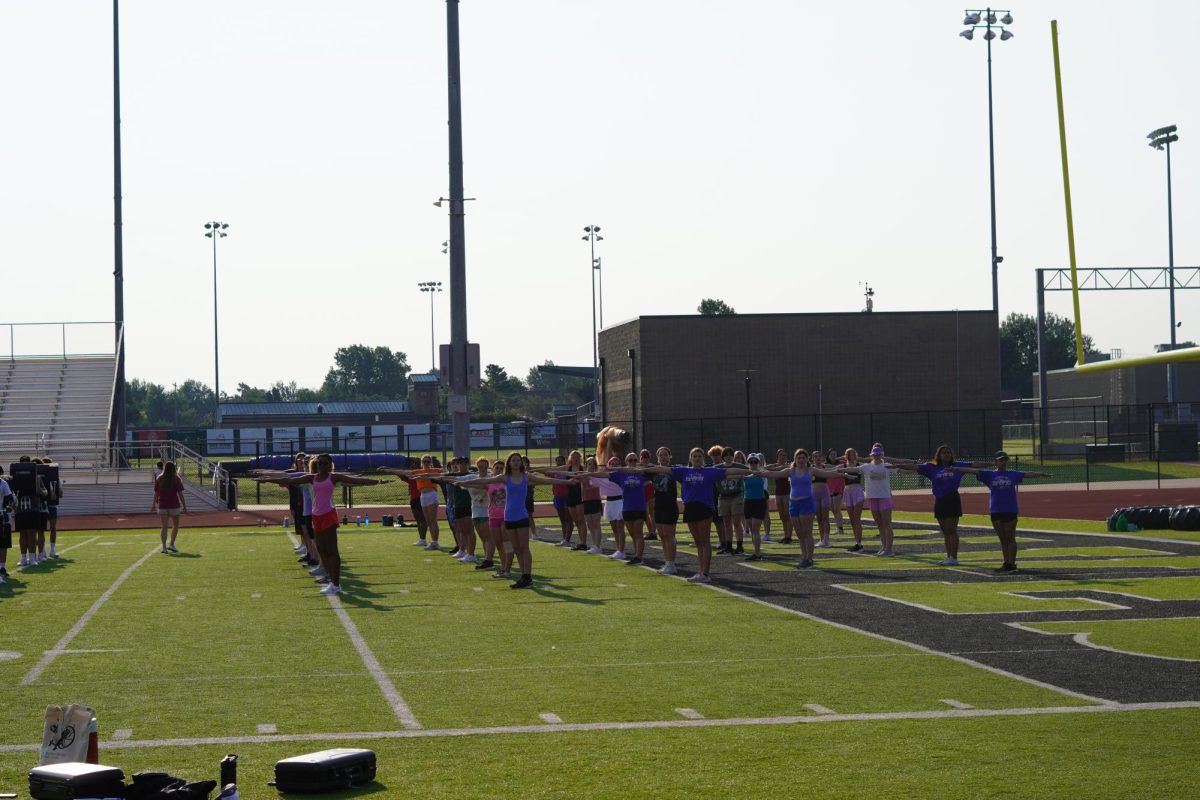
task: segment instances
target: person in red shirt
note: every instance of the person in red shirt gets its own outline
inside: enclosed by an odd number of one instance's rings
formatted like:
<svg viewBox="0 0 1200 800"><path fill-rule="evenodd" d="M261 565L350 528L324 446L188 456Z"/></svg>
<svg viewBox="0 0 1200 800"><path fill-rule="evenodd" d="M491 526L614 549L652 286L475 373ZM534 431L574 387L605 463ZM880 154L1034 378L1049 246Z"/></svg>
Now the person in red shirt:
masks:
<svg viewBox="0 0 1200 800"><path fill-rule="evenodd" d="M178 477L176 463L164 462L162 474L155 480L151 512L158 511L161 521L160 536L163 554L178 552L175 544L178 534L181 514L187 513L183 481ZM168 528L169 524L171 529L168 542Z"/></svg>

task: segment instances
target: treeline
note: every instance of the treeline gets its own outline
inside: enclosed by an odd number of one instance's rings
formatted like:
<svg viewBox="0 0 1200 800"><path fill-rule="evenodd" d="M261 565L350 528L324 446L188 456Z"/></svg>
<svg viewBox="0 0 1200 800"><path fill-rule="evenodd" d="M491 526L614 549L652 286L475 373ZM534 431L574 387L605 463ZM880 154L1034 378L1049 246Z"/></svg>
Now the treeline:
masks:
<svg viewBox="0 0 1200 800"><path fill-rule="evenodd" d="M319 388L299 387L296 382L278 381L265 389L238 382L236 393L222 392L221 402L306 402L400 400L407 399L407 379L411 371L406 354L383 347L354 345L336 350L333 364ZM590 401L593 389L591 382L585 379L546 374L532 368L525 380L508 375L503 367L490 363L486 368L481 387L469 390L472 418L481 421L537 420L547 418L554 403L567 403L578 406ZM132 378L126 389L126 419L128 428L186 428L209 427L213 423L214 395L212 387L194 378L170 387ZM443 388L440 405L444 408L446 392Z"/></svg>

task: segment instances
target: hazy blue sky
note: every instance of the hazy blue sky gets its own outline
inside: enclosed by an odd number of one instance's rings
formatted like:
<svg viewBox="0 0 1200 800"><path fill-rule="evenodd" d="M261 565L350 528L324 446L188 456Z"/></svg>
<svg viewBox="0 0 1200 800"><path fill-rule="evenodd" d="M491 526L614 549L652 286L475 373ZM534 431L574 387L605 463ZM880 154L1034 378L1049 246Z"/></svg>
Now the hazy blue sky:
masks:
<svg viewBox="0 0 1200 800"><path fill-rule="evenodd" d="M471 336L485 359L521 375L535 363L591 364L589 258L581 227L601 224L606 323L646 314L692 313L702 296L722 297L740 312L858 311L864 281L875 287L878 311L990 306L985 43L958 38L964 7L947 3L467 0L461 4L467 196L467 261ZM214 218L231 224L219 254L223 388L285 380L319 384L337 346L359 343L402 349L418 371L429 368L429 304L416 282L447 279L447 217L431 202L446 191L445 6L437 0L260 0L185 2L127 0L121 5L128 374L169 384L190 377L212 382L212 264L202 223ZM1173 151L1177 265L1200 263L1196 227L1200 155L1196 43L1200 5L1184 2L1034 2L1014 9L1013 40L994 43L1001 311L1034 312L1034 268L1067 264L1049 19L1059 20L1079 262L1081 266L1166 264L1165 158L1145 145L1148 130L1175 122L1182 138ZM6 272L4 321L112 320L111 4L100 0L6 0L0 7L0 262ZM1085 294L1084 327L1101 348L1144 353L1168 337L1166 292ZM1178 293L1181 338L1200 338L1200 292ZM448 293L436 297L438 340L448 333ZM1069 294L1051 295L1049 309L1068 315Z"/></svg>

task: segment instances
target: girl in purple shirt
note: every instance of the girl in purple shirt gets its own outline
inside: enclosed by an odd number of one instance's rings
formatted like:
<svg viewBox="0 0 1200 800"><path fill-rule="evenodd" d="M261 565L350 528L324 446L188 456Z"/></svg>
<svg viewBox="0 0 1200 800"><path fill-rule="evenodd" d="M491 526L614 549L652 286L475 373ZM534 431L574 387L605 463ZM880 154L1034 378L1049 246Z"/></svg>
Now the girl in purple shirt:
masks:
<svg viewBox="0 0 1200 800"><path fill-rule="evenodd" d="M1004 563L994 571L1006 573L1016 571L1016 557L1017 553L1016 532L1018 515L1017 486L1027 477L1050 477L1048 473L1008 470L1008 455L1002 450L995 454L995 470L986 470L956 466L948 468L958 472L974 474L979 482L985 484L991 492L989 507L993 527L1000 541Z"/></svg>
<svg viewBox="0 0 1200 800"><path fill-rule="evenodd" d="M958 566L957 554L959 545L958 526L963 511L958 489L964 474L951 468L956 467L973 467L973 463L957 461L950 445L940 445L929 462L918 464L910 461L893 459L893 463L901 470L914 471L931 481L934 500L934 514L944 538L946 558L939 563L944 566Z"/></svg>
<svg viewBox="0 0 1200 800"><path fill-rule="evenodd" d="M678 481L684 505L684 520L687 524L697 547L700 562L699 571L688 580L695 583L711 583L709 575L712 557L711 530L715 513L714 498L715 483L726 477L739 477L748 474L748 470L740 468L704 467L705 452L696 446L689 453L689 467L648 465L636 467L640 471L650 474L670 474Z"/></svg>
<svg viewBox="0 0 1200 800"><path fill-rule="evenodd" d="M643 564L644 546L643 528L647 517L646 510L645 486L649 479L637 469L639 465L638 453L630 452L625 457L625 469L617 469L599 470L596 475L607 478L622 488L622 520L625 530L633 540L633 556L624 560L630 565ZM623 535L617 542L618 552L623 552ZM615 456L610 462L616 460Z"/></svg>

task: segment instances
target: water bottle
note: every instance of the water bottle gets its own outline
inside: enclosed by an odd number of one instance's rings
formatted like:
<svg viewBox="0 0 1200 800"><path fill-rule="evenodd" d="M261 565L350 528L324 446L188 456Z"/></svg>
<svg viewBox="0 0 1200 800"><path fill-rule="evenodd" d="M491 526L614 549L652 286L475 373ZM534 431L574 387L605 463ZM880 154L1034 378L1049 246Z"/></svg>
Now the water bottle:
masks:
<svg viewBox="0 0 1200 800"><path fill-rule="evenodd" d="M364 525L369 527L370 521L369 515L364 515Z"/></svg>
<svg viewBox="0 0 1200 800"><path fill-rule="evenodd" d="M357 515L355 517L355 522L356 526L361 526L362 524L362 520L361 516Z"/></svg>

